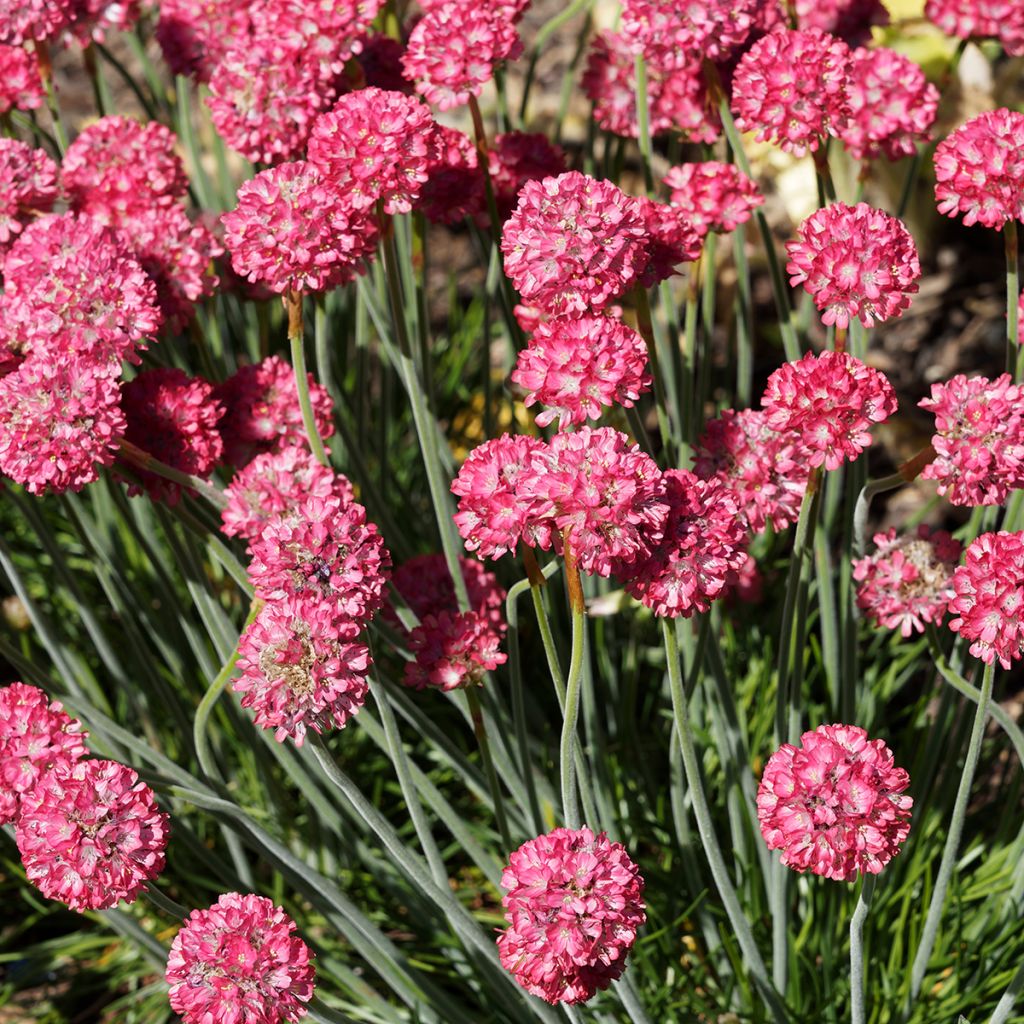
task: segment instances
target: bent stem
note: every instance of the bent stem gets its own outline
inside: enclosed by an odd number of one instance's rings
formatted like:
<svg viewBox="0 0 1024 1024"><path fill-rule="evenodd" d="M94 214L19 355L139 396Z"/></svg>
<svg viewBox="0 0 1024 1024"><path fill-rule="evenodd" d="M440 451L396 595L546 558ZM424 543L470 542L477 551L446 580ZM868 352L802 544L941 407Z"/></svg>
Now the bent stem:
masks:
<svg viewBox="0 0 1024 1024"><path fill-rule="evenodd" d="M311 452L321 465L328 466L327 454L318 432L310 395L304 348L304 334L302 304L302 292L291 288L286 294L286 302L288 318L288 334L291 358L303 423L309 442Z"/></svg>
<svg viewBox="0 0 1024 1024"><path fill-rule="evenodd" d="M564 538L564 556L567 588L572 622L572 635L570 665L567 679L559 755L562 804L566 827L576 829L580 827L580 816L573 755L580 702L580 687L583 671L586 624L586 613L581 581L574 553L567 538Z"/></svg>
<svg viewBox="0 0 1024 1024"><path fill-rule="evenodd" d="M855 551L860 557L865 554L867 539L867 526L871 500L875 495L896 489L915 480L922 470L938 456L933 446L929 445L901 465L897 473L886 477L867 482L859 494L855 505L853 522L854 530Z"/></svg>
<svg viewBox="0 0 1024 1024"><path fill-rule="evenodd" d="M863 926L867 916L875 886L876 876L870 873L863 875L859 898L850 923L850 962L851 984L851 1024L865 1024L863 936Z"/></svg>
<svg viewBox="0 0 1024 1024"><path fill-rule="evenodd" d="M131 465L162 477L183 487L198 492L220 511L227 506L227 499L217 487L196 476L182 472L164 463L127 440L121 439L118 450L118 455Z"/></svg>

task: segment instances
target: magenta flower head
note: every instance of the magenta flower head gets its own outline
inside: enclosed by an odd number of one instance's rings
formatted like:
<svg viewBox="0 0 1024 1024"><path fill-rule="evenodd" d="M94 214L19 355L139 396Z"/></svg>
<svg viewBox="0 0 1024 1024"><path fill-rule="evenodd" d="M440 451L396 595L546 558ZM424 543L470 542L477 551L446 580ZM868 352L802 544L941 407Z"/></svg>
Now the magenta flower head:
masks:
<svg viewBox="0 0 1024 1024"><path fill-rule="evenodd" d="M51 210L57 198L57 167L42 149L35 149L23 142L14 139L0 138L0 262L14 240L35 215Z"/></svg>
<svg viewBox="0 0 1024 1024"><path fill-rule="evenodd" d="M938 457L921 472L922 478L937 480L939 493L945 495L952 504L964 506L997 505L1004 503L1011 491L1024 488L1024 389L1013 383L1007 373L992 381L982 377L968 378L959 374L946 382L932 385L931 397L921 400L920 406L933 412L936 422L932 445Z"/></svg>
<svg viewBox="0 0 1024 1024"><path fill-rule="evenodd" d="M446 692L482 683L484 674L495 669L508 658L500 649L501 637L481 613L471 610L464 612L442 611L422 617L419 624L409 635L408 644L414 660L406 663L403 679L404 685L420 690L431 686Z"/></svg>
<svg viewBox="0 0 1024 1024"><path fill-rule="evenodd" d="M870 41L872 26L883 26L889 23L889 12L880 0L796 0L795 5L798 24L801 29L818 29L836 36L852 46L866 44Z"/></svg>
<svg viewBox="0 0 1024 1024"><path fill-rule="evenodd" d="M283 910L263 896L223 893L210 908L192 911L172 943L166 969L170 1006L186 1024L210 1024L216 1022L244 1024L293 1024L306 1015L306 1006L313 994L315 974L310 950L295 933L296 925Z"/></svg>
<svg viewBox="0 0 1024 1024"><path fill-rule="evenodd" d="M699 258L703 249L704 236L690 224L689 219L672 206L641 197L636 200L642 213L648 238L648 255L639 277L640 284L645 288L652 288L678 273L679 266L684 263L692 262Z"/></svg>
<svg viewBox="0 0 1024 1024"><path fill-rule="evenodd" d="M673 66L697 55L713 60L729 56L733 50L745 42L753 26L758 0L704 0L700 3L681 4L674 0L623 0L622 31L651 63Z"/></svg>
<svg viewBox="0 0 1024 1024"><path fill-rule="evenodd" d="M516 204L519 192L527 182L561 174L566 171L566 155L562 149L548 140L545 134L513 131L497 135L492 141L488 153L489 172L499 214L503 221L510 215Z"/></svg>
<svg viewBox="0 0 1024 1024"><path fill-rule="evenodd" d="M806 871L838 881L855 881L859 873L877 874L894 857L909 834L912 798L905 794L910 782L907 772L895 766L892 752L882 740L869 740L866 732L858 726L823 725L802 735L800 747L785 743L765 764L756 799L760 829L770 850L782 850L781 863L801 873Z"/></svg>
<svg viewBox="0 0 1024 1024"><path fill-rule="evenodd" d="M963 214L964 224L969 226L978 223L1000 231L1008 220L1024 221L1024 114L1002 108L982 113L968 121L937 145L934 156L936 180L935 193L939 212L952 217Z"/></svg>
<svg viewBox="0 0 1024 1024"><path fill-rule="evenodd" d="M59 701L50 701L42 690L19 681L0 688L0 825L15 822L19 816L21 796L35 785L41 777L59 763L74 763L86 756L87 750L83 742L87 735L78 720L70 718Z"/></svg>
<svg viewBox="0 0 1024 1024"><path fill-rule="evenodd" d="M733 231L738 225L749 220L754 209L763 204L764 198L756 184L733 165L714 161L673 166L662 181L669 187L671 204L702 237L709 232L724 233Z"/></svg>
<svg viewBox="0 0 1024 1024"><path fill-rule="evenodd" d="M28 41L46 41L54 38L71 23L73 15L73 0L0 0L0 44L18 46Z"/></svg>
<svg viewBox="0 0 1024 1024"><path fill-rule="evenodd" d="M553 1004L586 1002L621 976L640 927L646 922L643 877L623 846L585 827L577 830L560 828L525 843L511 854L501 880L507 927L497 940L501 963L527 991Z"/></svg>
<svg viewBox="0 0 1024 1024"><path fill-rule="evenodd" d="M253 5L249 0L161 0L155 35L165 60L173 73L188 76L201 83L208 83L215 68L228 50L239 40L247 37L251 23L250 13Z"/></svg>
<svg viewBox="0 0 1024 1024"><path fill-rule="evenodd" d="M537 425L546 426L558 417L560 428L599 419L605 408L615 405L632 407L641 394L650 390L652 380L647 367L647 348L641 335L618 320L605 316L584 316L577 319L555 318L539 325L530 340L528 348L521 351L510 378L528 392L525 402L527 407L539 403L548 407L536 416Z"/></svg>
<svg viewBox="0 0 1024 1024"><path fill-rule="evenodd" d="M113 908L121 900L133 903L147 883L156 878L164 869L169 823L168 815L160 810L151 789L129 767L110 760L83 760L56 765L42 776L34 788L22 795L20 817L16 824L16 841L28 878L47 898L58 900L79 911Z"/></svg>
<svg viewBox="0 0 1024 1024"><path fill-rule="evenodd" d="M525 303L535 305L551 315L573 315L602 310L635 284L647 263L648 251L645 220L640 204L608 181L600 181L572 170L557 177L528 182L521 191L517 207L504 226L501 245L505 269Z"/></svg>
<svg viewBox="0 0 1024 1024"><path fill-rule="evenodd" d="M965 40L975 38L995 38L1000 40L1008 53L1018 55L1024 54L1024 7L1016 0L927 0L924 15L947 34Z"/></svg>
<svg viewBox="0 0 1024 1024"><path fill-rule="evenodd" d="M868 431L873 424L883 422L896 410L897 402L894 390L885 376L847 353L825 351L819 355L808 353L798 361L784 364L770 375L762 401L768 427L783 432L790 432L801 438L808 451L809 464L814 467L824 464L826 469L835 470L846 458L853 462L872 441Z"/></svg>
<svg viewBox="0 0 1024 1024"><path fill-rule="evenodd" d="M970 653L990 666L997 658L1003 668L1009 670L1013 661L1024 658L1024 533L999 532L982 534L967 547L964 564L954 571L952 584L956 595L949 601L949 611L957 616L949 622L950 628L971 643Z"/></svg>
<svg viewBox="0 0 1024 1024"><path fill-rule="evenodd" d="M733 76L732 109L740 130L756 132L759 140L772 142L799 156L818 149L830 135L838 135L848 119L847 95L850 51L845 43L818 29L794 30L779 28L760 38L740 59Z"/></svg>
<svg viewBox="0 0 1024 1024"><path fill-rule="evenodd" d="M435 553L414 557L404 562L394 570L392 585L409 609L419 618L440 610L455 612L458 608L455 589L443 554ZM503 616L503 610L506 594L496 575L476 559L460 557L459 564L466 587L471 608L487 620L499 634L504 634L506 628ZM399 619L390 602L384 609L384 618L396 628L401 628Z"/></svg>
<svg viewBox="0 0 1024 1024"><path fill-rule="evenodd" d="M916 246L902 222L886 213L860 202L853 207L837 202L818 210L804 221L798 232L798 239L786 244L790 261L787 266L791 285L801 284L813 297L825 324L846 328L854 315L867 327L900 315L918 289L917 280L921 273Z"/></svg>
<svg viewBox="0 0 1024 1024"><path fill-rule="evenodd" d="M431 222L454 225L468 217L485 217L486 197L485 182L474 143L465 132L437 124L435 135L437 156L429 163L427 180L423 183L417 207Z"/></svg>
<svg viewBox="0 0 1024 1024"><path fill-rule="evenodd" d="M0 114L4 114L12 110L32 110L41 106L46 95L40 77L36 61L23 47L0 44Z"/></svg>

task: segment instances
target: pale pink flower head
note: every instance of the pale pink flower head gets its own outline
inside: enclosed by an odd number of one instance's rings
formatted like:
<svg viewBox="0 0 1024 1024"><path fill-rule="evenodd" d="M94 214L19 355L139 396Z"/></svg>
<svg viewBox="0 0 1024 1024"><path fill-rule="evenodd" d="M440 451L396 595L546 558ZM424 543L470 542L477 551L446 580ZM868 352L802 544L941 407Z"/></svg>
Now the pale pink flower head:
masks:
<svg viewBox="0 0 1024 1024"><path fill-rule="evenodd" d="M14 139L0 138L0 260L26 225L37 215L51 211L57 196L57 167L44 151Z"/></svg>
<svg viewBox="0 0 1024 1024"><path fill-rule="evenodd" d="M965 225L981 224L1000 231L1008 220L1024 221L1024 114L1001 108L985 112L971 119L938 144L934 156L936 180L935 193L939 212L952 217L962 214Z"/></svg>
<svg viewBox="0 0 1024 1024"><path fill-rule="evenodd" d="M495 669L507 660L507 656L499 650L501 638L484 616L473 610L464 612L444 611L423 616L418 626L409 634L408 643L415 660L406 663L403 678L404 685L420 690L431 687L447 692L482 683L484 674Z"/></svg>
<svg viewBox="0 0 1024 1024"><path fill-rule="evenodd" d="M108 760L79 760L73 763L59 763L42 775L34 788L23 794L15 838L28 879L45 897L63 902L76 911L110 909L122 900L133 903L148 883L158 877L164 868L170 818L158 806L153 792L130 767Z"/></svg>
<svg viewBox="0 0 1024 1024"><path fill-rule="evenodd" d="M772 142L798 156L818 149L830 135L838 135L848 119L849 49L845 43L818 29L794 30L779 28L758 40L741 58L733 76L732 109L740 130L756 132L759 140Z"/></svg>
<svg viewBox="0 0 1024 1024"><path fill-rule="evenodd" d="M757 806L760 829L770 850L782 850L781 863L801 873L806 871L838 881L855 881L859 873L877 874L894 857L909 834L912 798L905 794L910 782L907 772L895 766L892 752L881 739L869 740L866 732L855 725L823 725L802 735L799 747L785 743L766 763L757 792Z"/></svg>
<svg viewBox="0 0 1024 1024"><path fill-rule="evenodd" d="M398 93L367 87L343 96L331 110L317 118L310 136L308 158L346 197L349 204L357 209L371 208L380 200L387 214L409 212L428 178L431 163L438 158L435 124L428 107L417 99Z"/></svg>
<svg viewBox="0 0 1024 1024"><path fill-rule="evenodd" d="M313 995L315 974L310 950L296 934L296 923L267 897L225 892L209 909L193 910L172 942L165 973L171 1009L187 1024L293 1024L306 1015L306 1005Z"/></svg>
<svg viewBox="0 0 1024 1024"><path fill-rule="evenodd" d="M302 745L309 729L319 734L331 728L343 728L364 703L368 689L369 651L364 644L356 642L360 624L338 617L331 602L308 596L287 596L267 603L240 639L238 666L241 674L231 682L234 690L242 694L241 705L254 711L256 726L273 730L278 743L290 736L297 747Z"/></svg>
<svg viewBox="0 0 1024 1024"><path fill-rule="evenodd" d="M915 243L901 220L863 203L852 206L836 202L818 210L804 221L795 240L787 243L788 270L791 285L801 284L813 296L825 324L848 327L851 317L858 317L867 328L901 315L917 291L921 271Z"/></svg>
<svg viewBox="0 0 1024 1024"><path fill-rule="evenodd" d="M251 0L161 0L155 35L165 60L173 73L192 77L202 83L208 82L215 67L234 44L249 37Z"/></svg>
<svg viewBox="0 0 1024 1024"><path fill-rule="evenodd" d="M571 315L602 310L636 283L649 257L645 221L641 205L612 184L572 171L556 177L528 182L521 191L517 207L504 226L501 245L505 270L523 299L553 315Z"/></svg>
<svg viewBox="0 0 1024 1024"><path fill-rule="evenodd" d="M576 319L554 318L538 326L525 349L520 352L510 379L527 391L526 407L539 403L547 407L535 417L539 426L547 426L557 417L561 428L599 419L606 408L615 405L632 407L641 394L650 390L651 378L647 365L647 350L642 335L611 316L587 316Z"/></svg>
<svg viewBox="0 0 1024 1024"><path fill-rule="evenodd" d="M961 545L943 530L933 531L922 523L915 532L898 536L895 527L874 536L875 553L853 562L853 578L860 584L857 590L857 605L878 625L890 629L899 628L903 637L910 637L913 632L924 633L927 623L941 624L949 602L954 595L952 577L962 551Z"/></svg>
<svg viewBox="0 0 1024 1024"><path fill-rule="evenodd" d="M341 188L323 177L316 165L299 160L269 168L240 186L236 208L222 216L225 239L236 272L279 293L290 291L320 291L352 280L363 269L363 261L374 252L377 231L371 219L352 208Z"/></svg>
<svg viewBox="0 0 1024 1024"><path fill-rule="evenodd" d="M696 56L715 60L729 56L733 50L745 42L754 24L754 12L759 0L704 0L700 2L680 3L676 0L623 0L622 29L626 37L633 41L651 63L672 66Z"/></svg>
<svg viewBox="0 0 1024 1024"><path fill-rule="evenodd" d="M527 182L561 174L566 171L566 156L564 151L552 142L542 133L532 133L513 131L497 135L491 142L488 154L488 167L499 215L503 221L510 215L516 204L519 192Z"/></svg>
<svg viewBox="0 0 1024 1024"><path fill-rule="evenodd" d="M11 110L32 110L41 106L45 98L45 92L40 76L36 60L23 47L0 44L0 114L5 114Z"/></svg>
<svg viewBox="0 0 1024 1024"><path fill-rule="evenodd" d="M444 111L467 103L471 97L479 96L485 84L493 77L495 66L507 60L514 60L522 54L523 46L510 14L500 6L466 3L462 0L452 0L429 11L413 28L402 60L405 77L414 82L416 90L429 102Z"/></svg>
<svg viewBox="0 0 1024 1024"><path fill-rule="evenodd" d="M191 378L178 367L160 367L145 370L121 388L122 408L127 420L125 439L172 468L200 478L208 478L222 456L224 445L217 426L224 412L224 406L213 398L214 386L202 378ZM150 471L132 467L140 483L129 483L128 495L146 494L169 505L177 504L183 492L182 486Z"/></svg>
<svg viewBox="0 0 1024 1024"><path fill-rule="evenodd" d="M736 574L744 562L746 543L746 526L734 497L718 480L703 480L685 470L668 470L662 476L668 515L659 540L652 542L646 555L630 566L616 568L616 575L622 579L628 592L660 617L690 617L697 612L708 612L711 602L723 596L729 586L736 582Z"/></svg>
<svg viewBox="0 0 1024 1024"><path fill-rule="evenodd" d="M732 164L710 161L699 163L688 163L672 167L662 182L669 187L671 204L702 237L709 232L724 233L733 231L738 225L749 220L754 209L763 204L764 198L756 184Z"/></svg>
<svg viewBox="0 0 1024 1024"><path fill-rule="evenodd" d="M83 742L86 736L79 721L68 716L60 702L50 701L42 690L19 681L0 688L0 825L10 824L18 819L21 795L33 788L39 778L59 763L73 763L86 756L87 750Z"/></svg>
<svg viewBox="0 0 1024 1024"><path fill-rule="evenodd" d="M926 0L925 15L948 35L964 39L993 37L1000 40L1008 53L1020 56L1024 51L1024 7L1016 0Z"/></svg>
<svg viewBox="0 0 1024 1024"><path fill-rule="evenodd" d="M580 829L560 828L528 841L511 854L501 880L507 926L497 941L501 963L527 991L553 1004L586 1002L621 976L640 927L646 922L643 877L623 846L585 827Z"/></svg>
<svg viewBox="0 0 1024 1024"><path fill-rule="evenodd" d="M870 427L885 420L897 409L896 394L885 376L849 354L826 351L819 355L808 353L798 361L784 364L770 375L762 401L767 426L779 431L793 433L806 445L810 467L824 465L829 471L838 468L845 459L854 460L871 444Z"/></svg>
<svg viewBox="0 0 1024 1024"><path fill-rule="evenodd" d="M949 602L949 611L957 617L949 621L950 628L964 639L971 642L970 653L990 666L997 659L1004 669L1009 670L1013 661L1024 658L1024 533L999 532L982 534L967 547L964 564L954 571L952 584L956 595Z"/></svg>
<svg viewBox="0 0 1024 1024"><path fill-rule="evenodd" d="M937 114L939 90L926 79L921 68L903 55L883 47L873 49L859 48L851 54L848 91L849 119L839 134L852 156L861 161L875 159L882 155L892 161L915 154L917 144L928 141Z"/></svg>
<svg viewBox="0 0 1024 1024"><path fill-rule="evenodd" d="M18 46L27 41L46 41L54 38L68 26L73 16L73 0L0 0L0 44Z"/></svg>
<svg viewBox="0 0 1024 1024"><path fill-rule="evenodd" d="M438 125L436 129L437 157L429 164L427 181L423 184L417 207L431 222L451 225L470 217L482 216L486 207L484 178L480 168L476 147L468 135L456 129Z"/></svg>
<svg viewBox="0 0 1024 1024"><path fill-rule="evenodd" d="M808 455L798 436L769 427L765 411L749 410L725 410L717 418L709 420L695 450L695 474L704 480L717 479L735 498L740 516L753 533L764 533L769 524L778 532L797 521L810 472Z"/></svg>
<svg viewBox="0 0 1024 1024"><path fill-rule="evenodd" d="M890 20L889 12L880 0L794 0L798 26L802 29L818 29L836 36L852 46L867 44L872 37L871 27L888 25Z"/></svg>
<svg viewBox="0 0 1024 1024"><path fill-rule="evenodd" d="M31 358L0 379L0 471L34 494L78 491L98 478L98 467L111 465L126 426L118 385L108 368L81 357Z"/></svg>
<svg viewBox="0 0 1024 1024"><path fill-rule="evenodd" d="M931 440L938 457L921 472L922 478L937 480L939 492L956 506L1001 505L1012 491L1024 488L1024 389L1012 383L1009 374L1004 374L993 381L983 377L968 378L958 374L946 382L934 384L930 396L918 404L935 415L935 434Z"/></svg>

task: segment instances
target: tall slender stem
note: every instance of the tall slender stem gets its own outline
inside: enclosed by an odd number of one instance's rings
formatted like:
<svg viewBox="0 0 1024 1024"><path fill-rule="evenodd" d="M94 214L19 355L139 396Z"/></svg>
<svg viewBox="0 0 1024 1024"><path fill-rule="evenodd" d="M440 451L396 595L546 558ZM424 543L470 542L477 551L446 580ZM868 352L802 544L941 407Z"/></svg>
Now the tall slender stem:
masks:
<svg viewBox="0 0 1024 1024"><path fill-rule="evenodd" d="M657 345L653 325L650 304L646 289L639 283L634 290L637 313L637 328L646 343L653 382L657 418L664 448L671 465L675 465L676 438L667 413L668 406Z"/></svg>
<svg viewBox="0 0 1024 1024"><path fill-rule="evenodd" d="M164 463L127 440L122 439L119 444L118 454L123 460L139 469L154 473L187 489L198 492L219 510L227 506L227 499L217 487L198 477L178 470Z"/></svg>
<svg viewBox="0 0 1024 1024"><path fill-rule="evenodd" d="M68 140L61 115L53 75L53 70L48 45L45 41L34 40L33 45L35 50L40 78L45 90L47 106L52 120L54 136L62 158L68 147Z"/></svg>
<svg viewBox="0 0 1024 1024"><path fill-rule="evenodd" d="M1011 218L1004 227L1004 237L1006 265L1007 317L1007 371L1015 375L1015 379L1020 380L1024 362L1019 343L1019 282L1018 233L1017 222Z"/></svg>
<svg viewBox="0 0 1024 1024"><path fill-rule="evenodd" d="M650 127L646 61L642 52L638 52L635 59L635 81L636 109L638 132L638 141L641 154L646 189L649 195L654 189L654 183L652 166L653 151Z"/></svg>
<svg viewBox="0 0 1024 1024"><path fill-rule="evenodd" d="M875 886L876 876L869 873L863 875L858 901L850 923L850 963L851 985L851 1024L865 1024L863 934L863 927L866 920Z"/></svg>
<svg viewBox="0 0 1024 1024"><path fill-rule="evenodd" d="M563 723L560 742L560 777L563 811L566 827L577 828L581 825L576 783L573 750L575 742L580 700L580 685L583 673L586 615L581 582L575 556L567 537L564 542L564 553L566 580L572 623L572 638L570 664L566 685L566 697L563 712Z"/></svg>
<svg viewBox="0 0 1024 1024"><path fill-rule="evenodd" d="M310 395L308 376L306 368L304 345L304 330L302 304L302 293L291 288L286 295L286 301L288 317L288 334L291 358L304 428L308 438L311 452L320 464L324 466L329 465L325 448L318 432Z"/></svg>

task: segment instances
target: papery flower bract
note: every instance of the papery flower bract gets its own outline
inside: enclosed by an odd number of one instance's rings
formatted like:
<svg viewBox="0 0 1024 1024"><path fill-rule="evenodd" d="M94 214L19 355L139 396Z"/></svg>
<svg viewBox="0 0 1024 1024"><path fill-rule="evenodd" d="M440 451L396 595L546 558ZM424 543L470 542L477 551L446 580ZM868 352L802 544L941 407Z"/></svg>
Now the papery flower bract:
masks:
<svg viewBox="0 0 1024 1024"><path fill-rule="evenodd" d="M511 379L528 392L525 402L527 408L539 402L548 407L536 416L537 425L546 426L558 417L560 428L600 418L605 408L617 404L630 408L652 385L647 366L647 348L641 334L617 320L602 316L585 316L577 319L555 318L538 326L525 349L520 352Z"/></svg>
<svg viewBox="0 0 1024 1024"><path fill-rule="evenodd" d="M1013 661L1024 658L1024 533L999 532L980 535L966 550L964 565L957 567L953 574L952 586L955 594L948 603L949 611L957 617L949 622L950 628L964 639L971 642L970 653L991 666L997 659L1003 668L1009 670Z"/></svg>
<svg viewBox="0 0 1024 1024"><path fill-rule="evenodd" d="M936 148L934 158L936 180L935 193L939 212L952 217L963 214L964 225L980 224L1000 231L1008 220L1024 221L1024 114L1001 108L974 117L941 141Z"/></svg>
<svg viewBox="0 0 1024 1024"><path fill-rule="evenodd" d="M781 863L800 872L808 871L838 881L855 881L859 872L877 874L896 855L909 833L912 798L905 793L910 781L906 771L895 766L892 752L881 739L870 740L860 727L838 724L821 726L802 735L800 747L785 743L766 763L756 795L760 829L770 850L782 849Z"/></svg>
<svg viewBox="0 0 1024 1024"><path fill-rule="evenodd" d="M485 617L475 611L457 612L442 611L437 614L427 614L409 634L408 643L415 660L406 663L403 678L404 685L417 689L435 687L446 692L480 683L485 672L493 670L506 661L507 656L499 650L500 637Z"/></svg>
<svg viewBox="0 0 1024 1024"><path fill-rule="evenodd" d="M852 46L867 44L871 38L873 26L889 25L890 15L882 0L795 0L795 8L799 29L818 29L835 36Z"/></svg>
<svg viewBox="0 0 1024 1024"><path fill-rule="evenodd" d="M169 826L169 816L158 808L153 792L130 767L108 760L80 760L74 763L59 763L42 775L36 785L22 796L15 837L27 877L47 898L61 901L76 911L110 909L122 900L133 903L145 886L163 871Z"/></svg>
<svg viewBox="0 0 1024 1024"><path fill-rule="evenodd" d="M532 133L513 131L499 134L491 141L488 153L488 167L499 215L503 221L510 215L516 204L519 192L527 182L561 174L566 170L566 156L562 148L554 144L542 133Z"/></svg>
<svg viewBox="0 0 1024 1024"><path fill-rule="evenodd" d="M714 161L673 166L662 181L669 187L671 204L699 234L731 232L740 224L749 220L754 209L763 204L764 198L754 182L733 165Z"/></svg>
<svg viewBox="0 0 1024 1024"><path fill-rule="evenodd" d="M910 305L910 296L916 294L921 271L915 244L902 221L864 203L852 207L837 201L818 210L804 221L795 240L786 244L791 285L801 284L813 296L825 324L846 328L854 315L867 327L900 315Z"/></svg>
<svg viewBox="0 0 1024 1024"><path fill-rule="evenodd" d="M16 237L34 216L51 211L57 196L57 167L44 151L14 139L0 138L0 261Z"/></svg>
<svg viewBox="0 0 1024 1024"><path fill-rule="evenodd" d="M306 1014L306 1006L313 994L315 976L310 949L295 933L296 923L267 897L232 892L221 895L209 909L193 910L172 942L165 973L171 1008L188 1024L293 1024Z"/></svg>
<svg viewBox="0 0 1024 1024"><path fill-rule="evenodd" d="M27 41L45 41L55 38L70 22L72 15L72 0L0 0L0 44L18 46Z"/></svg>
<svg viewBox="0 0 1024 1024"><path fill-rule="evenodd" d="M897 402L894 390L885 376L847 353L825 351L819 355L808 353L798 361L784 364L770 375L762 401L768 426L781 432L792 432L807 446L809 465L834 470L846 459L853 461L871 442L869 427L885 420L896 410Z"/></svg>
<svg viewBox="0 0 1024 1024"><path fill-rule="evenodd" d="M924 15L947 34L965 40L975 38L993 37L1000 40L1007 52L1018 56L1024 53L1024 8L1018 0L927 0Z"/></svg>
<svg viewBox="0 0 1024 1024"><path fill-rule="evenodd" d="M621 976L639 928L646 922L643 879L622 844L610 842L604 832L596 835L586 827L579 829L560 828L528 841L511 854L501 880L507 926L497 941L501 963L526 990L550 1003L577 1003L587 1001Z"/></svg>
<svg viewBox="0 0 1024 1024"><path fill-rule="evenodd" d="M41 106L45 98L45 91L42 84L36 60L21 46L11 46L0 44L0 114L5 114L11 110L32 110Z"/></svg>
<svg viewBox="0 0 1024 1024"><path fill-rule="evenodd" d="M431 222L451 225L471 216L480 216L485 208L485 183L473 141L464 132L438 124L437 129L437 156L428 165L428 179L423 183L417 207Z"/></svg>
<svg viewBox="0 0 1024 1024"><path fill-rule="evenodd" d="M165 60L173 73L188 76L202 83L208 82L214 69L230 48L249 35L251 0L161 0L155 35Z"/></svg>
<svg viewBox="0 0 1024 1024"><path fill-rule="evenodd" d="M969 378L958 374L945 383L933 384L930 397L920 400L919 405L935 414L935 434L931 440L938 457L921 472L921 478L937 480L939 492L956 506L1001 505L1013 490L1024 488L1024 389L1013 383L1008 373L993 380L982 377Z"/></svg>
<svg viewBox="0 0 1024 1024"><path fill-rule="evenodd" d="M19 813L21 795L31 789L42 776L58 763L74 763L87 755L87 749L83 741L87 736L78 720L70 718L60 702L49 700L44 692L36 687L19 682L0 687L0 826L16 821Z"/></svg>
<svg viewBox="0 0 1024 1024"><path fill-rule="evenodd" d="M853 578L860 583L857 592L857 605L879 625L891 629L899 628L903 637L910 637L914 631L924 633L926 623L941 624L949 601L954 596L952 577L963 548L945 530L932 531L922 523L915 532L898 536L895 527L874 536L875 551L870 555L853 561Z"/></svg>

